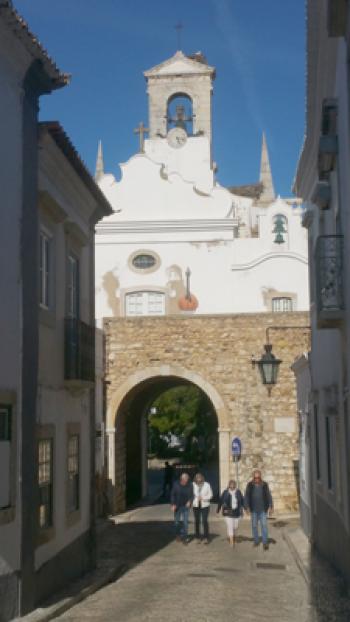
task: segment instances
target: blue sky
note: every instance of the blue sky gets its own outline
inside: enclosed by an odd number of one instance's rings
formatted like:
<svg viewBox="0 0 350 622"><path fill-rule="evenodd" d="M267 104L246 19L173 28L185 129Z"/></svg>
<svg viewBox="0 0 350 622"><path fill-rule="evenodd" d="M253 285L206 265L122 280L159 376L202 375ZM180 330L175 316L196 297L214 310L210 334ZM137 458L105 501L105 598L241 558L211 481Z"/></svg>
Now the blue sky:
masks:
<svg viewBox="0 0 350 622"><path fill-rule="evenodd" d="M201 50L217 71L213 102L213 136L214 158L219 165L218 180L225 185L237 185L258 180L262 130L266 132L276 191L283 196L289 195L303 138L305 111L305 17L304 0L112 0L14 0L15 6L62 70L72 74L71 85L41 100L41 119L60 120L90 170L94 171L98 139L102 139L106 170L117 174L119 162L125 161L137 150L138 142L133 130L141 120L147 123L147 96L143 72L173 55L177 48L176 24L180 19L184 25L182 33L182 50L188 54Z"/></svg>

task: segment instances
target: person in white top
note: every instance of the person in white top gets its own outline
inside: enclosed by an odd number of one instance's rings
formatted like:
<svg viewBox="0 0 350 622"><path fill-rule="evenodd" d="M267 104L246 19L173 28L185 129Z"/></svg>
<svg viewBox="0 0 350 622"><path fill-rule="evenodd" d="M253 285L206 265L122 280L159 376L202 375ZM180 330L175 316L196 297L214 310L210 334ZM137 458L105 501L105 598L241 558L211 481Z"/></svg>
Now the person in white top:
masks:
<svg viewBox="0 0 350 622"><path fill-rule="evenodd" d="M226 523L228 540L231 546L233 547L235 543L235 533L238 528L239 520L243 514L243 508L244 500L241 491L237 489L235 480L230 480L227 487L223 492L219 500L217 511L218 514L221 509Z"/></svg>
<svg viewBox="0 0 350 622"><path fill-rule="evenodd" d="M209 541L209 531L208 518L210 507L210 500L212 499L213 495L212 489L209 483L205 481L204 477L201 473L197 473L194 478L193 487L194 498L193 499L193 508L195 523L195 537L198 543L202 541L200 533L200 528L201 522L203 527L203 542L208 545Z"/></svg>

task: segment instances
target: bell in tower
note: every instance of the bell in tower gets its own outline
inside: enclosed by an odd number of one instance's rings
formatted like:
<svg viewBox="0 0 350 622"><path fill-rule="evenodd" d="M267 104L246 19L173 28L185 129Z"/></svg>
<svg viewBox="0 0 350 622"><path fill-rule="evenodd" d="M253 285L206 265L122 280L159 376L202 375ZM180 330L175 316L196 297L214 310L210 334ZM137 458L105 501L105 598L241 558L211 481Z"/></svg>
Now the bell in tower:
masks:
<svg viewBox="0 0 350 622"><path fill-rule="evenodd" d="M215 69L209 66L202 54L196 54L190 57L179 50L174 56L144 73L147 82L149 101L149 138L165 137L168 131L175 127L181 128L189 135L198 136L196 135L207 136L211 145L212 123L212 99L213 81L215 77Z"/></svg>
<svg viewBox="0 0 350 622"><path fill-rule="evenodd" d="M192 101L188 96L176 95L168 102L167 123L167 131L174 127L180 128L186 131L187 135L192 135L193 131L193 124ZM175 107L175 114L172 113Z"/></svg>

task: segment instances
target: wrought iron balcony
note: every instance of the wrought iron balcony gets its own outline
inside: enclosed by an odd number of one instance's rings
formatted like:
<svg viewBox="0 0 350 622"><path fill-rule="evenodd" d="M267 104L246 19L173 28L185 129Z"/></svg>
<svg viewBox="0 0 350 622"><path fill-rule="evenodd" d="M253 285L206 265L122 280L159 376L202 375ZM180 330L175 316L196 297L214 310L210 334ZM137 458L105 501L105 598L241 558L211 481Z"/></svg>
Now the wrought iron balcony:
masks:
<svg viewBox="0 0 350 622"><path fill-rule="evenodd" d="M95 378L95 327L87 324L78 319L72 318L65 318L65 363L64 378L68 381L77 381L94 382Z"/></svg>
<svg viewBox="0 0 350 622"><path fill-rule="evenodd" d="M337 327L343 318L344 306L343 277L343 236L339 235L323 235L318 237L316 245L316 290L317 312L317 324L319 328L332 328Z"/></svg>

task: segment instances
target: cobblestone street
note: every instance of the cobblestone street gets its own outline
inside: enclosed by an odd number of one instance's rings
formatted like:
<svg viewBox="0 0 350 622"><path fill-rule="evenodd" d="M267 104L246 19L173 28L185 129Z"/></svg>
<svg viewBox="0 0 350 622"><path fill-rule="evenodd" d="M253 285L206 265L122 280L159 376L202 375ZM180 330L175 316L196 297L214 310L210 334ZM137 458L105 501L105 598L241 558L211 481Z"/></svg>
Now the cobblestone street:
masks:
<svg viewBox="0 0 350 622"><path fill-rule="evenodd" d="M224 521L211 510L211 524L212 540L208 546L191 541L187 546L174 541L169 505L156 505L137 509L118 518L118 525L111 524L100 539L99 565L108 567L122 562L119 579L103 588L61 616L58 620L77 621L85 620L132 622L141 621L167 622L194 621L209 622L225 620L292 622L347 622L350 618L349 600L341 597L339 583L321 564L316 564L314 570L316 583L308 585L299 569L282 533L287 523L270 520L270 551L252 548L249 520L241 521L237 546L232 550L226 541Z"/></svg>

